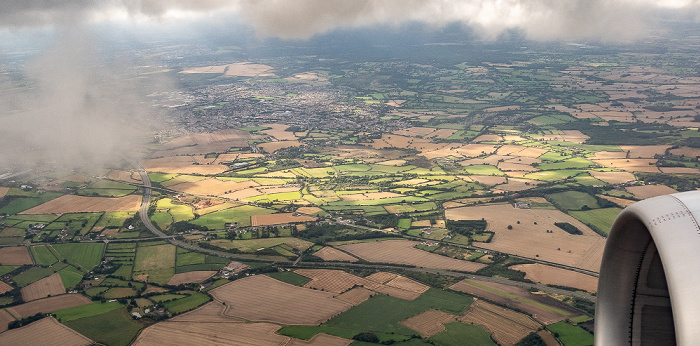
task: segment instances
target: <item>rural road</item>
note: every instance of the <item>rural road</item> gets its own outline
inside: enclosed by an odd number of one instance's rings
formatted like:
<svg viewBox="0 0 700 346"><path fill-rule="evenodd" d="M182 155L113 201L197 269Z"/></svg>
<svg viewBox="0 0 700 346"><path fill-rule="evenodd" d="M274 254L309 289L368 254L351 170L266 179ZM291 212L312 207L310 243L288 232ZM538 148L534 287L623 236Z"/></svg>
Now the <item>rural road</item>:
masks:
<svg viewBox="0 0 700 346"><path fill-rule="evenodd" d="M266 262L272 262L284 266L325 267L330 266L381 269L393 269L436 274L473 279L526 288L533 288L538 290L571 296L591 301L595 301L595 296L561 289L538 284L522 282L493 277L482 276L465 273L432 269L375 264L338 263L318 262L300 262L301 257L293 262L289 261L281 262L266 260L260 260ZM216 256L234 259L250 260L250 258L229 253L207 249L192 245L172 238L161 231L154 226L148 216L148 209L151 197L151 183L146 171L141 166L134 162L131 163L137 169L142 180L144 192L140 209L140 216L141 220L147 229L155 235L162 238L172 244L189 250ZM365 229L381 231L377 229L352 224L352 226Z"/></svg>

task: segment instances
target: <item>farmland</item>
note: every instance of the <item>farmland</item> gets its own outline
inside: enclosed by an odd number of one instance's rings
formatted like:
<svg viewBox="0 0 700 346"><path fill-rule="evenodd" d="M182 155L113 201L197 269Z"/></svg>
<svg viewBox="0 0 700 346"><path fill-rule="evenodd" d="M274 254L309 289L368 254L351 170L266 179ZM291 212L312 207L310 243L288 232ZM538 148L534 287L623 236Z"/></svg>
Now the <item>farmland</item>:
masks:
<svg viewBox="0 0 700 346"><path fill-rule="evenodd" d="M238 308L234 310L227 310L224 314L243 318L253 321L265 321L289 324L313 325L318 324L351 307L350 304L334 299L332 294L298 287L264 276L256 276L235 281L210 291L214 298Z"/></svg>
<svg viewBox="0 0 700 346"><path fill-rule="evenodd" d="M507 253L512 253L531 258L537 258L548 261L595 271L599 268L605 239L577 220L557 210L531 209L517 209L507 204L498 205L454 208L446 210L447 219L462 220L466 219L471 215L482 215L487 222L486 230L495 232L491 242L479 244L484 248ZM565 221L577 227L584 234L579 236L570 234L558 228L553 222Z"/></svg>
<svg viewBox="0 0 700 346"><path fill-rule="evenodd" d="M466 339L478 344L513 344L547 324L565 345L590 342L582 328L562 321L591 319L593 307L566 292L594 293L607 233L623 208L639 200L664 194L698 189L700 106L696 61L687 48L697 46L697 35L660 37L640 45L576 44L531 41L528 34L495 43L471 39L468 44L439 30L426 38L404 27L371 35L372 46L359 39L340 51L326 39L349 32L328 31L309 42L261 40L226 43L192 44L166 40L155 46L133 47L123 55L155 60L133 70L138 85L160 75L172 79L173 90L162 92L148 87L141 105L155 107L153 122L119 140L136 145L91 168L67 167L52 171L60 156L41 160L42 167L25 173L1 170L0 177L0 291L0 305L16 318L54 310L60 321L100 344L129 344L142 332L135 344L169 343L264 342L286 344L347 344L359 333L374 333L381 343L459 345ZM0 87L8 96L21 89L40 90L19 68L33 65L23 52L4 65L11 80ZM494 277L513 285L468 279L447 271ZM139 165L151 181L150 200L141 212L142 196L148 196ZM113 80L131 83L135 77L116 72ZM528 291L512 281L533 281L536 287ZM168 236L158 238L141 216ZM41 131L24 137L44 139ZM222 41L246 36L222 35Z"/></svg>
<svg viewBox="0 0 700 346"><path fill-rule="evenodd" d="M365 243L351 244L338 247L358 257L372 262L391 263L414 265L423 267L445 269L464 271L475 271L485 266L480 264L471 262L457 260L445 257L420 250L414 248L415 242L399 240L389 240L389 241Z"/></svg>
<svg viewBox="0 0 700 346"><path fill-rule="evenodd" d="M18 329L13 330L0 334L0 343L7 345L20 345L24 344L29 345L55 344L68 345L90 345L94 342L86 337L63 325L52 317L41 319L41 320Z"/></svg>

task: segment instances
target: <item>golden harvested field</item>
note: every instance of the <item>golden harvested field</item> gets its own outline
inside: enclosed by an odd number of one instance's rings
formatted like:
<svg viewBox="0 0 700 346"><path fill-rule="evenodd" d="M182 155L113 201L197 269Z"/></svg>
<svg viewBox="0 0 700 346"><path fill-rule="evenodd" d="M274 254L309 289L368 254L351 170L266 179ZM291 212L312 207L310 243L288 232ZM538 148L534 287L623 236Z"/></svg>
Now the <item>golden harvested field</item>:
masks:
<svg viewBox="0 0 700 346"><path fill-rule="evenodd" d="M0 344L5 345L50 345L73 346L90 345L94 344L92 340L65 326L52 317L47 317L19 328L8 331L0 334Z"/></svg>
<svg viewBox="0 0 700 346"><path fill-rule="evenodd" d="M298 213L310 215L323 211L323 209L316 207L301 207L296 210L297 214Z"/></svg>
<svg viewBox="0 0 700 346"><path fill-rule="evenodd" d="M247 62L240 62L227 65L227 69L225 73L226 76L242 76L246 77L263 76L273 76L274 74L270 72L274 70L274 68L270 66L262 64L258 64Z"/></svg>
<svg viewBox="0 0 700 346"><path fill-rule="evenodd" d="M467 157L475 157L487 154L490 154L496 151L496 146L488 144L468 144L455 149L456 152L461 155Z"/></svg>
<svg viewBox="0 0 700 346"><path fill-rule="evenodd" d="M405 129L396 131L392 133L404 136L415 137L420 136L424 136L433 132L437 129L434 128L424 127L413 127Z"/></svg>
<svg viewBox="0 0 700 346"><path fill-rule="evenodd" d="M592 276L568 270L541 264L519 264L521 265L510 266L509 269L518 270L526 273L525 278L540 283L578 288L593 293L597 292L598 279Z"/></svg>
<svg viewBox="0 0 700 346"><path fill-rule="evenodd" d="M574 218L557 210L529 209L517 209L509 204L490 205L446 209L445 214L447 220L477 220L483 217L487 222L487 230L495 233L490 243L475 243L477 246L492 250L571 266L594 271L599 271L605 239ZM556 222L568 222L582 231L584 235L571 235L553 224ZM508 229L509 224L513 229Z"/></svg>
<svg viewBox="0 0 700 346"><path fill-rule="evenodd" d="M1 309L0 312L0 334L8 329L8 323L14 321L15 319L13 316L3 309Z"/></svg>
<svg viewBox="0 0 700 346"><path fill-rule="evenodd" d="M335 297L337 299L344 301L353 305L357 305L365 301L374 295L375 293L374 291L367 289L363 287L355 287Z"/></svg>
<svg viewBox="0 0 700 346"><path fill-rule="evenodd" d="M465 279L451 286L450 289L457 291L463 292L483 298L495 303L524 312L531 315L539 322L546 325L558 322L568 318L581 315L578 311L554 299L547 296L532 294L523 288L482 281Z"/></svg>
<svg viewBox="0 0 700 346"><path fill-rule="evenodd" d="M503 137L499 135L493 134L482 134L484 135L479 135L479 136L472 140L472 142L476 143L485 142L499 142L503 140Z"/></svg>
<svg viewBox="0 0 700 346"><path fill-rule="evenodd" d="M622 207L626 207L635 203L635 201L611 196L601 195L603 194L601 194L596 195L596 196L610 201L617 204Z"/></svg>
<svg viewBox="0 0 700 346"><path fill-rule="evenodd" d="M130 195L118 198L98 197L88 197L73 195L64 195L35 207L22 212L19 214L58 214L87 212L133 211L138 210L140 206L142 198L140 195Z"/></svg>
<svg viewBox="0 0 700 346"><path fill-rule="evenodd" d="M360 260L352 256L332 247L326 246L321 249L315 252L314 255L326 261L333 261L352 262L356 262Z"/></svg>
<svg viewBox="0 0 700 346"><path fill-rule="evenodd" d="M54 296L7 308L5 309L17 318L21 318L33 315L42 312L48 312L92 303L91 299L79 294L63 294L65 295Z"/></svg>
<svg viewBox="0 0 700 346"><path fill-rule="evenodd" d="M242 200L251 197L260 195L263 194L256 189L252 188L247 188L249 189L245 189L222 195L222 197L234 200Z"/></svg>
<svg viewBox="0 0 700 346"><path fill-rule="evenodd" d="M498 155L507 156L515 155L526 149L526 147L519 145L515 145L505 144L507 145L502 145L496 152Z"/></svg>
<svg viewBox="0 0 700 346"><path fill-rule="evenodd" d="M421 220L417 221L413 221L411 224L411 227L430 227L431 225L431 221L429 220Z"/></svg>
<svg viewBox="0 0 700 346"><path fill-rule="evenodd" d="M362 286L366 288L374 290L379 284L373 281L339 270L317 269L296 269L295 273L312 279L311 281L304 285L304 287L322 291L330 292L338 294L345 292L356 286Z"/></svg>
<svg viewBox="0 0 700 346"><path fill-rule="evenodd" d="M251 215L251 226L263 226L285 224L292 223L305 222L316 221L318 218L306 215L301 215L295 216L294 213L276 213L278 214L255 215Z"/></svg>
<svg viewBox="0 0 700 346"><path fill-rule="evenodd" d="M218 66L212 66L198 67L185 70L184 70L179 73L188 74L206 74L210 73L215 74L223 74L226 69L227 65L220 65Z"/></svg>
<svg viewBox="0 0 700 346"><path fill-rule="evenodd" d="M387 198L400 197L404 197L406 196L401 194L390 192L374 192L370 193L351 194L341 195L340 198L347 201L351 201L370 200Z"/></svg>
<svg viewBox="0 0 700 346"><path fill-rule="evenodd" d="M194 206L198 208L196 209L195 208L195 213L199 215L203 215L208 214L214 212L223 210L238 206L240 206L240 204L233 203L227 202L215 204L208 206L199 208L202 205L196 205Z"/></svg>
<svg viewBox="0 0 700 346"><path fill-rule="evenodd" d="M224 314L243 318L253 321L267 321L276 323L300 325L317 325L352 307L351 304L333 298L333 294L299 287L285 283L264 275L258 275L240 279L211 290L210 294L217 300L224 302L228 308Z"/></svg>
<svg viewBox="0 0 700 346"><path fill-rule="evenodd" d="M142 183L141 177L138 173L134 172L125 171L117 170L113 170L108 174L107 178L114 180L123 181L125 182L138 184Z"/></svg>
<svg viewBox="0 0 700 346"><path fill-rule="evenodd" d="M55 296L66 293L66 290L58 273L55 273L49 276L24 287L20 290L23 300L26 302L51 296Z"/></svg>
<svg viewBox="0 0 700 346"><path fill-rule="evenodd" d="M339 248L361 258L370 262L391 263L413 265L421 267L462 271L473 272L483 268L485 265L477 263L459 260L435 254L414 248L417 242L402 240L389 240L386 241L351 244L340 246Z"/></svg>
<svg viewBox="0 0 700 346"><path fill-rule="evenodd" d="M208 133L200 133L178 137L163 145L161 151L157 153L155 157L186 155L204 155L211 152L222 153L228 152L231 147L237 147L241 148L248 147L248 139L253 138L249 132L232 129L226 129Z"/></svg>
<svg viewBox="0 0 700 346"><path fill-rule="evenodd" d="M588 171L590 175L595 178L610 184L620 184L632 181L636 179L632 173L626 172L608 172L592 171Z"/></svg>
<svg viewBox="0 0 700 346"><path fill-rule="evenodd" d="M256 145L268 153L272 153L277 150L285 148L294 147L298 147L303 144L296 140L291 140L287 141L280 141L263 143Z"/></svg>
<svg viewBox="0 0 700 346"><path fill-rule="evenodd" d="M9 190L9 188L8 187L4 187L0 186L0 198L4 197L7 193Z"/></svg>
<svg viewBox="0 0 700 346"><path fill-rule="evenodd" d="M132 345L136 346L149 345L162 345L166 344L175 345L272 345L284 346L291 340L288 336L279 335L275 333L281 326L269 323L243 323L173 322L167 321L155 324L143 330Z"/></svg>
<svg viewBox="0 0 700 346"><path fill-rule="evenodd" d="M385 285L392 287L398 288L404 290L421 294L428 290L430 287L421 283L415 281L400 275L396 275L396 277L392 279L385 283Z"/></svg>
<svg viewBox="0 0 700 346"><path fill-rule="evenodd" d="M678 191L674 189L664 185L643 185L639 186L630 186L625 188L628 192L632 193L635 197L639 199L644 199L664 195L673 193L677 193Z"/></svg>
<svg viewBox="0 0 700 346"><path fill-rule="evenodd" d="M212 195L221 196L234 191L237 191L253 187L259 186L259 184L251 180L241 182L225 181L213 178L203 180L178 184L168 187L171 189L189 194L206 195Z"/></svg>
<svg viewBox="0 0 700 346"><path fill-rule="evenodd" d="M445 139L453 135L458 130L446 129L439 129L426 136L429 138L436 138Z"/></svg>
<svg viewBox="0 0 700 346"><path fill-rule="evenodd" d="M659 167L659 168L662 173L679 174L700 174L700 169L696 168L686 167Z"/></svg>
<svg viewBox="0 0 700 346"><path fill-rule="evenodd" d="M342 293L347 291L354 287L361 286L379 293L386 294L398 298L408 300L413 300L429 289L429 287L420 283L396 274L386 273L376 273L365 278L360 277L338 270L314 269L299 269L294 272L313 279L304 286L309 288L336 293Z"/></svg>
<svg viewBox="0 0 700 346"><path fill-rule="evenodd" d="M10 291L14 289L13 287L8 284L4 282L0 281L0 295Z"/></svg>
<svg viewBox="0 0 700 346"><path fill-rule="evenodd" d="M584 142L591 137L584 134L577 130L562 130L563 134L554 134L544 135L543 140L556 140L570 142L578 143L580 144Z"/></svg>
<svg viewBox="0 0 700 346"><path fill-rule="evenodd" d="M172 156L147 160L142 163L144 169L150 172L159 172L177 174L198 174L209 175L218 174L228 170L228 166L215 164L207 165L195 164L196 159L190 156Z"/></svg>
<svg viewBox="0 0 700 346"><path fill-rule="evenodd" d="M530 179L518 178L509 178L507 183L495 186L497 189L505 191L521 191L533 188L540 184L544 183L543 182Z"/></svg>
<svg viewBox="0 0 700 346"><path fill-rule="evenodd" d="M657 173L659 172L658 168L654 165L657 161L656 159L595 159L591 161L593 161L601 166L606 167L618 169L626 171L635 172L642 172Z"/></svg>
<svg viewBox="0 0 700 346"><path fill-rule="evenodd" d="M32 259L27 247L23 246L16 246L14 247L4 247L0 248L0 265L32 265L33 263Z"/></svg>
<svg viewBox="0 0 700 346"><path fill-rule="evenodd" d="M696 157L700 157L700 149L696 148L685 147L682 147L678 148L669 150L671 154L676 155L681 155L692 158Z"/></svg>
<svg viewBox="0 0 700 346"><path fill-rule="evenodd" d="M171 278L167 284L176 286L181 284L194 283L198 283L203 281L211 277L217 273L216 271L191 271L193 272L188 272L176 274Z"/></svg>
<svg viewBox="0 0 700 346"><path fill-rule="evenodd" d="M441 311L432 309L411 317L399 323L418 332L424 337L428 337L445 331L444 324L455 321L457 316Z"/></svg>
<svg viewBox="0 0 700 346"><path fill-rule="evenodd" d="M272 128L271 129L260 131L258 132L266 134L275 138L280 141L292 141L297 140L297 136L292 132L286 130L290 126L282 124L264 124L260 126L268 127Z"/></svg>
<svg viewBox="0 0 700 346"><path fill-rule="evenodd" d="M177 322L245 322L244 319L223 315L226 308L221 302L216 301L212 301L194 310L176 316L170 319L170 321Z"/></svg>
<svg viewBox="0 0 700 346"><path fill-rule="evenodd" d="M651 146L619 146L624 152L628 153L626 158L654 158L654 155L664 155L666 151L671 146L665 145L653 145Z"/></svg>
<svg viewBox="0 0 700 346"><path fill-rule="evenodd" d="M476 300L465 314L460 317L460 321L481 326L488 331L499 344L504 345L513 345L532 332L535 332L542 326L530 318L529 316L488 303L482 300Z"/></svg>
<svg viewBox="0 0 700 346"><path fill-rule="evenodd" d="M507 182L507 178L506 177L498 176L491 176L475 175L471 175L473 176L469 176L472 180L480 184L487 186L491 186L505 183Z"/></svg>

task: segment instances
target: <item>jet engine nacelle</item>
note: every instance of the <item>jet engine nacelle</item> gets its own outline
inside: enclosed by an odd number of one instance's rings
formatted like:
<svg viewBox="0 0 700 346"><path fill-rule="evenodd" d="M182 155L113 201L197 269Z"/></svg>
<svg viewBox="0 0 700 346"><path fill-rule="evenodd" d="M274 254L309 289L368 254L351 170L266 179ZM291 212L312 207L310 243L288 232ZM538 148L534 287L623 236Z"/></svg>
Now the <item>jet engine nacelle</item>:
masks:
<svg viewBox="0 0 700 346"><path fill-rule="evenodd" d="M698 224L700 217L700 191L692 191L651 198L631 205L620 214L613 225L606 244L600 271L596 308L595 345L700 345L700 228Z"/></svg>

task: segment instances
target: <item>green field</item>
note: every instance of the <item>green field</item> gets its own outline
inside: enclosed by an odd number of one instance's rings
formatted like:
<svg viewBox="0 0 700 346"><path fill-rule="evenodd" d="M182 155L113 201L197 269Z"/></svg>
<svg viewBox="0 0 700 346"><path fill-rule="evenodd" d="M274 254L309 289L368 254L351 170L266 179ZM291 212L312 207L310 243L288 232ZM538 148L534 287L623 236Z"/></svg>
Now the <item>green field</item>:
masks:
<svg viewBox="0 0 700 346"><path fill-rule="evenodd" d="M9 266L1 265L0 268L0 276L4 275L18 268L18 266Z"/></svg>
<svg viewBox="0 0 700 346"><path fill-rule="evenodd" d="M162 244L164 245L138 246L136 253L133 270L134 275L147 274L149 282L153 282L161 285L165 285L175 273L174 267L175 263L175 255L176 247L169 244Z"/></svg>
<svg viewBox="0 0 700 346"><path fill-rule="evenodd" d="M33 267L12 278L19 287L23 287L28 285L34 282L49 276L59 271L69 265L63 263L59 263L47 268L41 267Z"/></svg>
<svg viewBox="0 0 700 346"><path fill-rule="evenodd" d="M174 178L179 174L167 174L161 173L149 172L148 175L150 181L156 183L160 183Z"/></svg>
<svg viewBox="0 0 700 346"><path fill-rule="evenodd" d="M184 266L198 264L205 264L207 255L200 253L187 251L178 247L176 257L176 266Z"/></svg>
<svg viewBox="0 0 700 346"><path fill-rule="evenodd" d="M615 220L621 211L619 208L604 208L602 209L598 209L583 211L569 211L569 214L580 221L585 224L594 226L607 234L610 230Z"/></svg>
<svg viewBox="0 0 700 346"><path fill-rule="evenodd" d="M384 295L377 295L362 303L340 314L328 321L326 325L333 327L345 328L357 330L411 335L416 332L398 323L407 318L431 309L436 309L459 315L467 309L472 302L472 298L468 296L437 289L431 288L413 301L408 301Z"/></svg>
<svg viewBox="0 0 700 346"><path fill-rule="evenodd" d="M58 271L58 272L64 285L66 289L72 288L78 285L82 281L84 273L72 266L68 266Z"/></svg>
<svg viewBox="0 0 700 346"><path fill-rule="evenodd" d="M458 346L465 345L468 339L468 344L475 345L497 345L492 339L489 333L480 327L470 324L458 322L446 323L445 326L446 330L429 338L428 340L442 346Z"/></svg>
<svg viewBox="0 0 700 346"><path fill-rule="evenodd" d="M597 202L596 198L584 192L576 191L566 191L564 192L556 193L547 195L546 197L559 208L566 210L570 210L595 209L600 207Z"/></svg>
<svg viewBox="0 0 700 346"><path fill-rule="evenodd" d="M59 256L66 259L71 264L82 271L86 272L99 264L104 250L104 244L96 243L68 243L64 244L55 244L51 246L55 249Z"/></svg>
<svg viewBox="0 0 700 346"><path fill-rule="evenodd" d="M403 219L399 219L397 224L397 228L404 229L408 229L411 227L412 219L410 218L401 218Z"/></svg>
<svg viewBox="0 0 700 346"><path fill-rule="evenodd" d="M186 297L186 295L178 294L160 294L162 295L158 295L150 296L149 299L156 303L165 302L173 300L180 299Z"/></svg>
<svg viewBox="0 0 700 346"><path fill-rule="evenodd" d="M124 305L118 302L95 302L95 303L58 310L52 312L60 322L64 323L70 321L86 317L94 316L124 307Z"/></svg>
<svg viewBox="0 0 700 346"><path fill-rule="evenodd" d="M351 338L362 331L336 327L331 327L323 325L319 326L310 326L290 325L280 329L277 333L283 335L305 340L309 340L315 335L319 333L324 333L348 339L353 339ZM389 340L393 340L392 345L404 345L398 341L408 340L408 336L387 333L373 332L378 337L380 342L392 342ZM355 342L352 344L365 345L365 343ZM375 344L366 344L369 345L377 345Z"/></svg>
<svg viewBox="0 0 700 346"><path fill-rule="evenodd" d="M131 343L143 326L142 324L134 320L124 307L100 314L76 319L66 322L67 326L95 341L106 345L125 346Z"/></svg>
<svg viewBox="0 0 700 346"><path fill-rule="evenodd" d="M63 195L61 193L47 192L34 197L22 197L14 199L0 209L0 215L3 214L12 215L34 207L61 196Z"/></svg>
<svg viewBox="0 0 700 346"><path fill-rule="evenodd" d="M465 172L469 174L478 175L498 175L500 176L505 174L496 167L491 165L472 165L464 167Z"/></svg>
<svg viewBox="0 0 700 346"><path fill-rule="evenodd" d="M173 222L186 221L193 219L195 217L191 206L183 204L173 203L172 199L168 198L164 198L159 200L158 200L156 208L160 210L166 210L172 217Z"/></svg>
<svg viewBox="0 0 700 346"><path fill-rule="evenodd" d="M211 213L204 215L195 220L191 221L192 224L208 227L210 229L224 229L226 223L238 222L239 227L247 227L251 225L250 220L250 216L255 215L262 215L274 213L276 211L254 206L245 205L243 206L237 207Z"/></svg>
<svg viewBox="0 0 700 346"><path fill-rule="evenodd" d="M33 258L34 258L35 264L43 266L49 266L59 261L58 260L51 250L50 250L48 246L44 245L34 246L30 247L30 251Z"/></svg>
<svg viewBox="0 0 700 346"><path fill-rule="evenodd" d="M121 227L125 221L127 219L133 216L136 212L105 212L104 214L95 225L97 227Z"/></svg>
<svg viewBox="0 0 700 346"><path fill-rule="evenodd" d="M550 182L562 180L579 175L586 171L579 170L561 169L563 170L558 170L542 171L525 174L524 178L531 179L546 181Z"/></svg>
<svg viewBox="0 0 700 346"><path fill-rule="evenodd" d="M265 275L272 277L278 280L298 286L303 286L312 280L308 278L290 271L282 271L280 272L276 272L266 273Z"/></svg>
<svg viewBox="0 0 700 346"><path fill-rule="evenodd" d="M165 308L173 314L179 314L191 310L204 304L210 301L211 297L205 294L197 293L187 297L166 302L163 304Z"/></svg>
<svg viewBox="0 0 700 346"><path fill-rule="evenodd" d="M572 169L577 169L589 167L596 165L595 163L584 158L580 157L575 157L573 158L564 160L559 162L545 163L539 164L537 167L542 170L549 170Z"/></svg>
<svg viewBox="0 0 700 346"><path fill-rule="evenodd" d="M301 199L301 193L297 191L292 192L278 193L262 195L246 198L246 200L263 202L268 201L272 202L281 201L291 201Z"/></svg>
<svg viewBox="0 0 700 346"><path fill-rule="evenodd" d="M574 326L564 321L552 324L546 327L556 336L557 336L564 346L588 346L594 344L594 339L593 335L578 326Z"/></svg>

